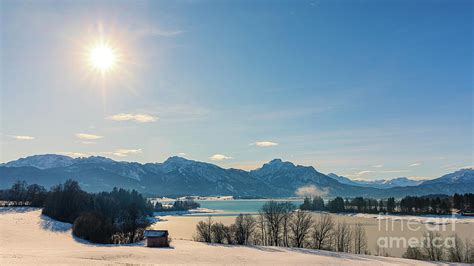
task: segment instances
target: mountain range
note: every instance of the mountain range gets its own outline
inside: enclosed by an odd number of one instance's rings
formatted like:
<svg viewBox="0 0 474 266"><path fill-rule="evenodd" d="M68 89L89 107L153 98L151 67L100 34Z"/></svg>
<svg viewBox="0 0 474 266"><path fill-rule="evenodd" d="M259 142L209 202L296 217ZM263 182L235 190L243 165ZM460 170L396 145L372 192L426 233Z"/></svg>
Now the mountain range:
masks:
<svg viewBox="0 0 474 266"><path fill-rule="evenodd" d="M474 169L462 169L435 179L424 181L413 180L403 177L390 180L364 181L353 180L334 174L326 175L317 171L314 167L297 165L279 159L275 159L252 171L246 171L238 169L225 169L213 164L191 160L176 156L168 158L164 163L144 163L117 161L108 158L97 156L93 156L85 158L73 158L62 155L48 154L31 156L6 163L0 165L0 188L6 188L12 185L16 180L24 180L30 183L36 183L47 187L61 183L68 179L76 179L84 189L93 192L110 190L114 187L120 187L137 190L148 195L170 196L189 195L211 196L216 195L230 195L238 197L283 197L309 195L336 196L350 197L355 196L386 197L390 196L401 197L408 195L447 194L474 192Z"/></svg>
<svg viewBox="0 0 474 266"><path fill-rule="evenodd" d="M343 176L339 176L333 173L329 173L328 176L336 180L341 183L351 185L365 187L382 188L380 189L402 186L400 187L409 186L416 186L424 182L421 180L416 180L410 179L406 177L399 177L391 179L382 179L369 181L363 180L353 180Z"/></svg>

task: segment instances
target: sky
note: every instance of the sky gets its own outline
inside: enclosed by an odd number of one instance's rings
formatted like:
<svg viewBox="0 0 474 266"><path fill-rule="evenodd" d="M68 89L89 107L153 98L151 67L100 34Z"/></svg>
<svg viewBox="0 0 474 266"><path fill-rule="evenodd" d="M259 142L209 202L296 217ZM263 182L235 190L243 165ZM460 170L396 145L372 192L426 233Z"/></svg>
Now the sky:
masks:
<svg viewBox="0 0 474 266"><path fill-rule="evenodd" d="M174 155L215 164L225 168L254 169L275 158L313 166L322 173L332 172L355 179L374 179L404 176L421 179L432 178L474 165L473 144L473 3L469 1L390 1L314 1L263 1L17 1L2 0L1 4L0 163L35 154L55 153L76 156L100 155L119 160L143 162L161 162ZM118 56L114 68L105 73L94 70L88 61L90 50L99 40L107 43Z"/></svg>

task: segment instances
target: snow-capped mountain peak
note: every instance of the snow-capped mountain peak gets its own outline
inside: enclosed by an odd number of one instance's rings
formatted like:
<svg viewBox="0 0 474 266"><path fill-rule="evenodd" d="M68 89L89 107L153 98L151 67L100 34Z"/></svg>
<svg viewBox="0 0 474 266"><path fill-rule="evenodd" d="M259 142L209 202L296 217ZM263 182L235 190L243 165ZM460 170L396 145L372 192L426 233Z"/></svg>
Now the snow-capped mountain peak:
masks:
<svg viewBox="0 0 474 266"><path fill-rule="evenodd" d="M347 178L348 177L339 176L331 172L328 176L343 184L353 185L358 186L365 187L382 188L403 187L410 186L414 186L418 185L422 183L422 181L409 179L406 177L400 177L391 179L387 179L371 180L372 181L364 180L355 180Z"/></svg>
<svg viewBox="0 0 474 266"><path fill-rule="evenodd" d="M35 167L39 169L46 169L60 167L66 167L72 165L74 161L74 159L70 157L62 155L50 154L45 154L43 155L36 155L30 156L6 163L4 166L9 167L25 167L23 166Z"/></svg>

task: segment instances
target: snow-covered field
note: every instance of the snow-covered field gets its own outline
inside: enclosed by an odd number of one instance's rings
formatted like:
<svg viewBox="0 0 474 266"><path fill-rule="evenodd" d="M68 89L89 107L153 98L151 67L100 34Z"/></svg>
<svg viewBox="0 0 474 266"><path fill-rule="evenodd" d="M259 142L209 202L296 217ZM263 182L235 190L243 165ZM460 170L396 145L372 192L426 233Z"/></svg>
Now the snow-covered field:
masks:
<svg viewBox="0 0 474 266"><path fill-rule="evenodd" d="M348 216L362 218L368 218L380 220L410 221L415 222L422 224L432 224L436 225L451 224L474 224L474 217L463 216L458 214L452 215L421 215L417 216L411 215L385 215L356 213L354 214L341 214L339 215Z"/></svg>
<svg viewBox="0 0 474 266"><path fill-rule="evenodd" d="M143 243L125 246L109 245L93 245L72 237L70 224L58 222L41 215L41 210L29 208L19 209L0 209L0 265L27 265L78 264L83 265L126 264L247 264L314 265L318 264L331 265L382 265L388 264L409 265L426 265L430 263L403 259L368 256L360 256L349 254L313 250L266 247L248 247L217 245L212 245L183 240L173 240L172 248L160 249L143 247Z"/></svg>

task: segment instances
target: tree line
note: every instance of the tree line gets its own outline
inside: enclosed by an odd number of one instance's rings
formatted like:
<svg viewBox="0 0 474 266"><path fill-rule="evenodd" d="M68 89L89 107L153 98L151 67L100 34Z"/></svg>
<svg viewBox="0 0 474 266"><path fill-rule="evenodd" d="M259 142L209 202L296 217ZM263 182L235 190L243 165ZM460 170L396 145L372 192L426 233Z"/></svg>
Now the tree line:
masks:
<svg viewBox="0 0 474 266"><path fill-rule="evenodd" d="M452 196L441 195L435 196L407 196L399 200L392 197L390 198L377 200L372 198L356 197L351 199L347 198L337 197L325 203L323 199L319 196L312 198L306 197L300 207L301 210L317 211L327 211L337 213L345 212L368 213L379 213L404 214L451 214L454 209L465 212L472 212L474 209L474 194L470 193L464 194L456 194Z"/></svg>
<svg viewBox="0 0 474 266"><path fill-rule="evenodd" d="M188 200L177 200L173 203L171 207L164 207L161 202L157 202L154 206L154 211L158 212L167 211L187 211L192 209L196 209L200 207L200 204L191 199L186 199Z"/></svg>
<svg viewBox="0 0 474 266"><path fill-rule="evenodd" d="M0 206L4 207L8 207L10 206L14 207L21 206L42 207L47 196L48 192L44 187L36 184L29 185L24 181L18 181L13 184L11 188L9 189L0 190Z"/></svg>
<svg viewBox="0 0 474 266"><path fill-rule="evenodd" d="M344 222L335 222L330 214L322 214L315 219L310 212L299 210L295 210L295 206L290 202L283 202L269 201L263 205L257 216L253 216L248 214L241 214L237 216L234 223L228 226L220 222L214 222L210 215L206 221L200 221L196 226L195 240L203 242L222 243L240 245L253 245L307 248L319 249L343 252L350 252L358 254L368 254L367 248L366 233L361 224L350 225Z"/></svg>
<svg viewBox="0 0 474 266"><path fill-rule="evenodd" d="M404 258L420 260L439 261L444 261L464 263L474 263L474 244L468 239L463 240L456 234L450 237L449 245L438 244L446 241L442 238L439 232L431 231L427 231L424 235L421 245L415 246L409 246L403 256Z"/></svg>
<svg viewBox="0 0 474 266"><path fill-rule="evenodd" d="M42 213L56 220L73 224L73 234L83 239L96 243L112 243L119 244L136 242L142 240L145 228L150 224L148 218L152 215L153 207L141 194L134 190L130 191L124 189L114 188L111 192L89 193L82 190L77 181L68 180L63 184L53 186L48 192L44 187L37 185L29 185L23 181L18 181L9 189L0 191L0 199L4 206L24 206L43 207Z"/></svg>

